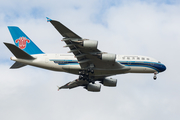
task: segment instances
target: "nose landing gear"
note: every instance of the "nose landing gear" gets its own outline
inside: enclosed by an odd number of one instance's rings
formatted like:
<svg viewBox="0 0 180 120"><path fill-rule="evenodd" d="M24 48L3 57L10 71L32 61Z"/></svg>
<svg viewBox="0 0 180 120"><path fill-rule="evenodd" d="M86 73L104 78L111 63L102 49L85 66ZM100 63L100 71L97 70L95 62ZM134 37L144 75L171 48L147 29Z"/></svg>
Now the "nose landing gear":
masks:
<svg viewBox="0 0 180 120"><path fill-rule="evenodd" d="M154 76L153 79L156 80L157 78L157 76L155 76L159 73L158 72L154 72Z"/></svg>

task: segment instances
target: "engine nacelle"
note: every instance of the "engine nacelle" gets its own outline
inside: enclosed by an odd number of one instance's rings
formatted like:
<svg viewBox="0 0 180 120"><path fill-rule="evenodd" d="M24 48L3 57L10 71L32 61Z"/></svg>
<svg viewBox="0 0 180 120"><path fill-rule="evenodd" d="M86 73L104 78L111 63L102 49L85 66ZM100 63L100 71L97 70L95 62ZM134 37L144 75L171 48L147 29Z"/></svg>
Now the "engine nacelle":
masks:
<svg viewBox="0 0 180 120"><path fill-rule="evenodd" d="M98 43L98 41L92 40L84 40L82 46L86 48L88 48L97 49Z"/></svg>
<svg viewBox="0 0 180 120"><path fill-rule="evenodd" d="M90 83L84 88L87 89L88 91L95 92L100 92L101 86L100 84L94 84Z"/></svg>
<svg viewBox="0 0 180 120"><path fill-rule="evenodd" d="M116 58L116 54L111 54L107 53L109 54L102 54L101 59L104 61L115 62Z"/></svg>
<svg viewBox="0 0 180 120"><path fill-rule="evenodd" d="M117 79L107 78L106 78L101 82L104 86L115 87L117 84Z"/></svg>

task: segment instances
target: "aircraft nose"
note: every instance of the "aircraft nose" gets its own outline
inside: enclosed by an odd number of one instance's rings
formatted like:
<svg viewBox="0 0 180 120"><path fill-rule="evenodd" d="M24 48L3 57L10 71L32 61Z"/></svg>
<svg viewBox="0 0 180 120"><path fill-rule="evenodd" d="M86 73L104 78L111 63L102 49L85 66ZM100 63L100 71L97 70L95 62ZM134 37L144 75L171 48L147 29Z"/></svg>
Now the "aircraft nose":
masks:
<svg viewBox="0 0 180 120"><path fill-rule="evenodd" d="M166 67L163 63L161 67L161 72L165 71L166 69Z"/></svg>

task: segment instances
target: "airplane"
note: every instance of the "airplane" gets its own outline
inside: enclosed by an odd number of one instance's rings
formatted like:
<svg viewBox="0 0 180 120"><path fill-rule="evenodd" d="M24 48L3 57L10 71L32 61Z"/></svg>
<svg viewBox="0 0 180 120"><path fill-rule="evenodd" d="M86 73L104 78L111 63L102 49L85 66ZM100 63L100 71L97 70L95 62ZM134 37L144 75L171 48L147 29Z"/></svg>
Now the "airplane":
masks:
<svg viewBox="0 0 180 120"><path fill-rule="evenodd" d="M69 29L61 23L55 20L49 19L47 16L47 22L50 22L63 37L62 41L64 41L67 45L63 47L69 47L70 51L67 53L74 53L72 54L46 54L40 49L34 43L19 27L13 26L8 26L8 28L14 41L15 45L10 43L4 43L14 56L14 57L9 58L16 62L9 69L15 69L23 67L29 65L46 69L56 71L69 73L78 75L77 79L66 84L58 88L58 90L63 89L71 89L79 86L83 86L87 90L93 92L99 92L101 88L101 84L105 86L111 87L115 87L117 84L117 79L108 77L119 74L134 73L154 73L153 79L156 80L157 74L166 70L166 66L157 60L153 58L144 56L134 55L118 55L100 51L98 48L98 41L94 40L84 39Z"/></svg>

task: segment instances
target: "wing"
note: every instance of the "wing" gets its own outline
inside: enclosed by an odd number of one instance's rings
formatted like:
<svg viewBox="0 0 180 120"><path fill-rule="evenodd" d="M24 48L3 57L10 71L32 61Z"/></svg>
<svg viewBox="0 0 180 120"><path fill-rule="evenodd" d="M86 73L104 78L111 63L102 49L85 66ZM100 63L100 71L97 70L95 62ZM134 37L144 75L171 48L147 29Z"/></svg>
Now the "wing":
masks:
<svg viewBox="0 0 180 120"><path fill-rule="evenodd" d="M61 89L70 89L80 86L84 86L85 89L92 92L100 92L101 86L100 84L94 84L90 83L87 81L77 79L75 80L70 82L64 85L65 86L58 87L58 91Z"/></svg>
<svg viewBox="0 0 180 120"><path fill-rule="evenodd" d="M115 59L116 59L116 55L112 54L108 54L97 49L98 41L93 40L83 39L72 31L59 22L54 20L52 20L48 18L48 20L57 30L60 34L64 37L62 41L63 41L67 44L66 45L65 47L69 47L70 49L69 53L73 53L77 59L82 69L86 69L91 67L101 69L119 69L125 66L121 64L116 62Z"/></svg>
<svg viewBox="0 0 180 120"><path fill-rule="evenodd" d="M80 86L85 86L89 83L87 81L83 81L78 79L75 80L70 82L60 87L58 87L58 91L60 89L70 89Z"/></svg>
<svg viewBox="0 0 180 120"><path fill-rule="evenodd" d="M80 37L72 31L70 30L65 26L59 22L54 20L52 20L48 18L47 17L48 22L51 22L52 24L63 37L68 38L77 38L81 39L81 37Z"/></svg>

